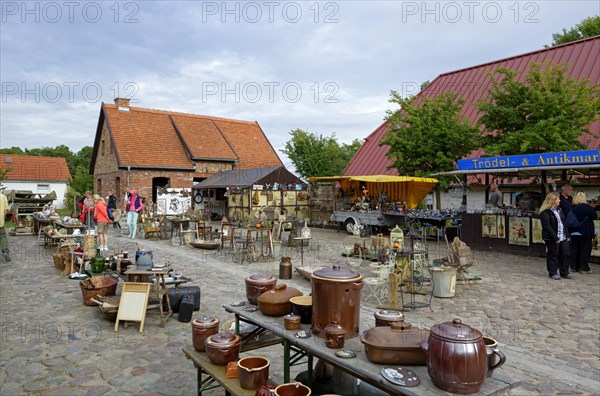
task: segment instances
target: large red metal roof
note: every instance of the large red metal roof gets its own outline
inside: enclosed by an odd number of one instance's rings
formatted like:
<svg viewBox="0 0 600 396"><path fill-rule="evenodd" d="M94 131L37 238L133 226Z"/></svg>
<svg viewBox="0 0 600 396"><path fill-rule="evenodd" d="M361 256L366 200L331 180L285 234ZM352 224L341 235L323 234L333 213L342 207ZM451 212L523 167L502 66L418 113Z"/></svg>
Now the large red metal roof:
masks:
<svg viewBox="0 0 600 396"><path fill-rule="evenodd" d="M580 79L587 78L593 83L600 83L600 35L555 47L547 48L439 75L423 90L419 93L417 98L433 98L442 93L450 91L458 92L465 102L462 113L474 126L480 116L475 106L478 101L489 98L489 90L491 82L487 72L495 72L499 67L517 71L519 81L523 81L529 69L531 63L543 63L549 61L561 64L568 64L569 68L565 75L572 79ZM344 175L374 175L378 174L397 175L396 169L386 169L393 163L386 156L390 146L380 146L379 142L383 139L388 128L387 120L368 136L345 170ZM600 120L590 126L591 135L584 135L580 140L585 143L589 149L595 149L599 147ZM483 151L479 149L471 153L468 157L473 158L483 155Z"/></svg>

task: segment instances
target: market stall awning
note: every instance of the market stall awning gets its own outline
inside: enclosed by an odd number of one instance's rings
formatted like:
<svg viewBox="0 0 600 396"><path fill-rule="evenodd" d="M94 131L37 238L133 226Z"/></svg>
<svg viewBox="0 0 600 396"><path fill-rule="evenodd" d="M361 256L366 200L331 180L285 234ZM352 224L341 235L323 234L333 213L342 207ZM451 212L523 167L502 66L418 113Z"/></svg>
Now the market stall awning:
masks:
<svg viewBox="0 0 600 396"><path fill-rule="evenodd" d="M439 182L435 179L431 178L404 176L376 175L369 175L367 176L341 176L319 177L309 178L309 182L339 182L340 187L347 193L352 194L356 197L361 195L360 187L363 186L369 190L369 196L373 198L378 197L380 193L385 193L390 201L401 201L405 202L407 208L415 208L422 200L434 187Z"/></svg>
<svg viewBox="0 0 600 396"><path fill-rule="evenodd" d="M232 187L245 188L255 185L261 185L278 183L283 185L286 184L304 184L304 182L283 167L263 167L259 168L239 169L218 172L214 174L200 183L194 186L194 189L212 189Z"/></svg>

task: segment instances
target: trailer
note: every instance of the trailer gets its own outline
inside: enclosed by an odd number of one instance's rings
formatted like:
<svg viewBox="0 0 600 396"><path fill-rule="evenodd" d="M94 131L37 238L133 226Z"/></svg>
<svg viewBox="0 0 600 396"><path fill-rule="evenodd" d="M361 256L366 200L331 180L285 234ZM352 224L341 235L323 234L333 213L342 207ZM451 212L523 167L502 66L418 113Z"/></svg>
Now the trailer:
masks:
<svg viewBox="0 0 600 396"><path fill-rule="evenodd" d="M333 209L330 220L337 223L345 229L348 234L353 234L355 225L383 226L392 227L403 222L405 218L405 210L414 209L434 187L438 181L432 178L401 176L371 175L369 176L338 176L309 178L309 182L319 184L326 183L330 184L333 192Z"/></svg>

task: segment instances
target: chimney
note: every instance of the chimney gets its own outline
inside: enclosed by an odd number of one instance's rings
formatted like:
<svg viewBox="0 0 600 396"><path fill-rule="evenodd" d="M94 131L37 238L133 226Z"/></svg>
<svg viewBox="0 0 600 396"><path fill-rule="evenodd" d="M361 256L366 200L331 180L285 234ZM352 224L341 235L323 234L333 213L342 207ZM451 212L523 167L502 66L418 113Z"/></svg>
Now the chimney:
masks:
<svg viewBox="0 0 600 396"><path fill-rule="evenodd" d="M129 107L130 99L122 98L115 98L114 100L116 105L119 111L123 111L127 112L129 111Z"/></svg>

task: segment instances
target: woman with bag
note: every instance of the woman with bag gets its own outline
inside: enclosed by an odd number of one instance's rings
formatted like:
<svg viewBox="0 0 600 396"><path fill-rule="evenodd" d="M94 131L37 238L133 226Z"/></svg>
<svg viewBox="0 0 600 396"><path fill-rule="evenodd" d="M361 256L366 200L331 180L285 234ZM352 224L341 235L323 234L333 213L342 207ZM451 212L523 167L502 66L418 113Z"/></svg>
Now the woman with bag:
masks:
<svg viewBox="0 0 600 396"><path fill-rule="evenodd" d="M572 204L572 213L576 216L579 223L579 227L569 228L572 239L570 253L570 267L572 271L587 274L591 273L589 265L589 260L591 255L592 245L592 240L595 234L594 220L598 218L597 214L590 204L588 204L586 195L583 191L579 191L574 196Z"/></svg>
<svg viewBox="0 0 600 396"><path fill-rule="evenodd" d="M126 207L127 211L127 223L129 231L129 236L127 237L134 239L136 235L138 218L139 214L142 210L143 206L141 198L137 193L138 193L136 189L132 189L130 192L131 195L127 201Z"/></svg>
<svg viewBox="0 0 600 396"><path fill-rule="evenodd" d="M108 225L110 222L110 218L109 220L107 205L102 197L96 194L92 197L95 203L94 219L97 224L98 243L98 247L100 251L108 251L108 240L107 235L108 229Z"/></svg>

